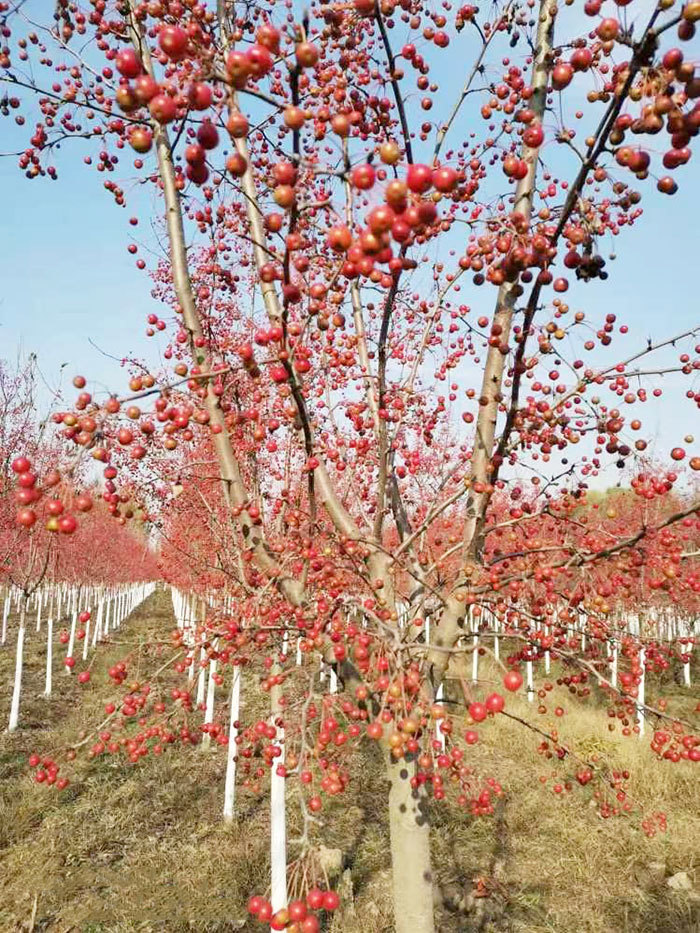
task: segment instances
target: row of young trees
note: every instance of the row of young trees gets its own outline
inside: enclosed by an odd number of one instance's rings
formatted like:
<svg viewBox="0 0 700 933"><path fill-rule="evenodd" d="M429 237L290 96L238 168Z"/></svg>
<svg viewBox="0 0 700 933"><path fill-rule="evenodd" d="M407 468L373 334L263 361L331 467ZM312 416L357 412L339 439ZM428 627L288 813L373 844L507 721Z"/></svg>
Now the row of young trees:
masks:
<svg viewBox="0 0 700 933"><path fill-rule="evenodd" d="M127 394L96 398L77 375L78 398L53 420L72 456L101 466L107 507L116 521L147 515L161 531L161 574L181 591L205 598L195 626L180 626L176 636L183 676L198 663L254 667L270 699L270 721L254 724L240 745L258 749L270 771L276 814L284 781L299 780L305 829L299 855L309 858L323 796L341 794L348 778L344 757L377 742L386 766L396 930L426 933L434 930L429 799L452 799L475 815L491 813L498 778L472 774L468 750L539 660L560 665L565 686L605 696L611 720L631 734L652 717L654 751L684 767L700 756L688 711L644 705L644 674L688 662L700 586L697 457L690 434L651 454L647 437L667 378L690 414L697 409L698 327L640 342L605 304L603 243L653 235L641 217L644 199L674 194L700 124L692 51L698 2L618 3L603 15L601 3L495 3L486 10L413 0L272 6L169 0L59 3L53 21L35 21L23 7L0 1L6 46L0 54L6 95L2 107L20 135L19 164L29 179L59 176L58 150L83 151L119 207L140 199L131 190L149 184L158 200L166 253L153 269L153 295L168 311L147 316L148 334L166 334L163 372L135 362ZM503 689L464 688L458 709L440 700L458 661L495 647L504 638ZM603 815L627 814L623 781L590 762L575 764L553 727L511 718L545 739L582 785L600 780ZM290 911L281 865L273 859L272 900L251 906L274 929L312 930L318 919ZM592 502L587 486L607 467L620 470L628 492ZM319 662L332 668L338 693L328 698L315 677ZM592 310L575 310L588 288L595 296ZM671 640L654 614L671 612ZM127 244L145 271L143 245ZM545 689L538 712L551 715ZM297 665L297 650L316 661ZM449 95L458 67L460 91ZM176 701L192 704L186 687Z"/></svg>
<svg viewBox="0 0 700 933"><path fill-rule="evenodd" d="M3 595L1 648L8 650L14 639L15 658L14 675L7 731L12 734L20 727L23 689L24 654L28 635L30 643L35 636L45 647L45 671L43 696L49 697L53 694L54 674L60 670L68 675L73 674L78 663L77 680L80 684L88 684L91 678L90 670L97 649L151 593L154 587L153 583L132 584L109 587L88 585L78 586L61 583L34 588L30 597L26 588L7 586ZM65 646L65 654L57 658L59 646ZM63 787L67 786L67 779L62 779Z"/></svg>
<svg viewBox="0 0 700 933"><path fill-rule="evenodd" d="M55 672L72 673L78 662L77 679L88 684L90 654L147 594L137 583L154 579L159 572L145 532L126 527L124 517L112 517L84 464L68 453L54 434L38 420L36 360L32 358L14 365L0 359L0 611L2 615L0 648L14 651L14 674L8 718L8 732L14 732L20 725L26 640L40 639L45 651L44 695L51 697Z"/></svg>
<svg viewBox="0 0 700 933"><path fill-rule="evenodd" d="M147 514L133 511L128 496L100 488L98 479L84 459L67 448L48 420L39 420L36 359L13 365L0 359L0 586L16 588L29 598L48 582L74 585L99 583L108 586L150 578L156 572L148 539Z"/></svg>

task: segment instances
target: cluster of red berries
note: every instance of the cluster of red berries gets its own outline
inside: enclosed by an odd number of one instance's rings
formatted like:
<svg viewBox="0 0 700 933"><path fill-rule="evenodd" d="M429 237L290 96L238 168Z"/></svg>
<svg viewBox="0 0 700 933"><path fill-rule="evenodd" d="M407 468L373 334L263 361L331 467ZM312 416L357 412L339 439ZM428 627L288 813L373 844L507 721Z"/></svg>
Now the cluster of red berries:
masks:
<svg viewBox="0 0 700 933"><path fill-rule="evenodd" d="M58 777L59 766L52 759L48 758L41 759L38 754L34 753L29 756L28 762L30 767L35 770L34 777L34 781L38 784L45 784L51 786L55 786L59 790L63 790L69 786L69 780L64 777Z"/></svg>
<svg viewBox="0 0 700 933"><path fill-rule="evenodd" d="M667 818L665 813L661 812L657 812L651 817L642 821L642 828L648 838L652 838L659 832L663 833L667 831Z"/></svg>
<svg viewBox="0 0 700 933"><path fill-rule="evenodd" d="M109 668L108 675L114 681L116 685L121 685L127 677L127 667L125 662L121 661Z"/></svg>
<svg viewBox="0 0 700 933"><path fill-rule="evenodd" d="M272 930L285 930L289 933L317 933L321 929L319 920L315 913L322 910L330 912L334 911L340 906L340 897L334 890L323 891L315 887L309 890L305 898L290 901L287 907L274 912L269 901L258 895L251 897L248 903L248 912L261 922L269 925Z"/></svg>
<svg viewBox="0 0 700 933"><path fill-rule="evenodd" d="M654 732L650 746L652 751L665 760L676 764L682 760L696 762L700 761L700 737L688 734L684 735L674 729L672 730L658 730Z"/></svg>
<svg viewBox="0 0 700 933"><path fill-rule="evenodd" d="M17 488L15 492L15 499L19 507L15 517L16 523L21 527L29 529L37 522L36 504L41 500L44 491L37 486L37 475L32 469L31 461L24 455L13 459L11 466L13 471L17 476ZM77 528L77 521L73 515L66 513L63 501L55 496L47 500L45 505L46 523L45 527L48 531L71 535ZM86 494L76 497L75 506L80 511L88 511L92 506L92 500ZM60 481L60 474L52 469L43 480L45 489L56 486Z"/></svg>

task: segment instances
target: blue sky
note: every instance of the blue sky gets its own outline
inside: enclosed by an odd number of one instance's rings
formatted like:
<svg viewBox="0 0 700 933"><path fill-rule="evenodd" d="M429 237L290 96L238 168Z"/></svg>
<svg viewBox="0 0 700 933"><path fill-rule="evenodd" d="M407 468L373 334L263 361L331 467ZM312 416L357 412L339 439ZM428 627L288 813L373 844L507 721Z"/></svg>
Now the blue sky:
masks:
<svg viewBox="0 0 700 933"><path fill-rule="evenodd" d="M155 348L145 335L145 318L154 307L147 273L139 271L126 247L131 238L128 209L119 209L102 186L103 178L73 158L60 158L60 180L36 179L30 182L17 167L15 158L0 159L0 197L6 222L0 230L0 357L11 358L18 353L36 352L41 370L52 388L65 386L77 371L109 388L118 388L124 382L120 364L102 355L89 341L113 355L155 358Z"/></svg>

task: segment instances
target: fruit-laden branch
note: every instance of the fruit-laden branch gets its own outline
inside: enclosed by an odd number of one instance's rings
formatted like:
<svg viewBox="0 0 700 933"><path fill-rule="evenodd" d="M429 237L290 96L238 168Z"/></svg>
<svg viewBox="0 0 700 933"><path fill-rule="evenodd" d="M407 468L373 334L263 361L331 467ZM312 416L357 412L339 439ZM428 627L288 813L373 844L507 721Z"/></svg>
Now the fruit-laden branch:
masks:
<svg viewBox="0 0 700 933"><path fill-rule="evenodd" d="M232 142L244 162L245 170L241 178L241 184L244 196L247 216L254 248L255 267L259 275L263 300L270 323L282 326L284 322L283 309L273 282L266 282L260 275L260 271L267 260L266 255L269 251L246 138L232 135ZM316 455L318 464L314 471L314 490L324 505L336 529L348 537L356 539L360 532L352 517L343 505L333 487L325 465L315 450L314 435L298 375L287 365L287 370L295 404L303 429L307 451ZM217 11L219 31L223 50L227 50L231 44L224 3L219 2ZM229 94L229 115L241 113L236 92L232 88Z"/></svg>
<svg viewBox="0 0 700 933"><path fill-rule="evenodd" d="M644 702L640 702L638 698L631 698L625 695L619 687L615 685L598 671L594 664L570 652L566 652L559 648L555 648L552 653L564 659L569 663L585 670L595 677L598 683L638 709L655 716L659 719L681 724L692 730L695 724Z"/></svg>
<svg viewBox="0 0 700 933"><path fill-rule="evenodd" d="M652 527L645 524L633 535L617 543L595 551L583 554L578 554L549 566L552 571L564 568L576 569L607 558L619 552L632 547L651 533L656 532L689 516L700 512L700 500L696 500L687 508L672 514L659 524ZM524 581L530 579L536 571L534 569L525 573L504 577L500 582L500 587L505 587L514 581ZM486 585L470 588L469 592L474 595L480 595L492 591L492 586ZM465 585L463 580L456 586L456 591L462 592Z"/></svg>
<svg viewBox="0 0 700 933"><path fill-rule="evenodd" d="M400 271L395 274L384 303L377 350L378 362L378 381L379 409L381 413L386 407L387 348L390 328L399 284ZM389 476L392 471L389 461L390 452L386 419L381 417L379 437L376 515L374 526L374 536L377 541L381 540L382 530L387 498ZM403 259L406 249L402 247L399 254L399 258Z"/></svg>
<svg viewBox="0 0 700 933"><path fill-rule="evenodd" d="M464 85L460 95L448 119L441 127L438 133L432 159L436 164L444 141L466 98L470 94L471 85L476 75L483 71L482 64L489 46L494 37L499 34L498 28L493 28L486 38L482 36L482 47L475 61ZM502 20L507 15L511 3L507 3L503 11Z"/></svg>
<svg viewBox="0 0 700 933"><path fill-rule="evenodd" d="M518 283L506 283L500 287L493 324L500 326L501 345L490 347L485 365L471 474L464 537L464 553L467 560L479 563L483 547L486 512L500 464L515 422L526 342L535 316L542 284L537 281L532 289L525 311L520 341L516 351L514 379L505 427L497 451L495 447L495 429L502 398L502 383L516 297L523 292ZM553 242L557 241L574 209L583 186L607 143L609 135L639 71L652 57L657 39L653 28L661 8L657 6L637 43L623 84L603 117L574 182L570 188L555 230ZM536 119L541 121L546 101L546 91L552 60L552 42L556 5L542 0L538 25L532 84L533 89L532 106ZM436 633L436 645L452 645L458 636L465 612L464 603L466 591L458 586L448 601ZM524 145L522 155L528 166L528 171L516 190L513 213L522 215L524 227L531 215L538 150L528 150ZM446 656L437 653L429 661L432 682L436 689L446 666Z"/></svg>
<svg viewBox="0 0 700 933"><path fill-rule="evenodd" d="M489 346L484 369L477 422L462 547L466 558L474 560L483 544L478 530L483 524L488 498L485 488L489 482L499 408L502 400L502 385L507 356L506 349L510 336L516 299L523 289L517 282L506 282L499 287L493 325L500 327L501 342L496 346ZM530 106L537 121L542 121L546 105L546 93L552 61L553 38L557 7L554 0L540 0L531 83L533 90ZM451 646L456 642L465 613L465 593L459 588L448 599L436 629L434 644L437 649ZM524 227L529 225L535 189L539 147L532 148L523 143L522 156L528 169L516 187L513 212L522 215ZM427 660L433 690L437 690L447 665L450 654L437 650L429 654Z"/></svg>
<svg viewBox="0 0 700 933"><path fill-rule="evenodd" d="M212 386L208 382L205 403L210 421L214 446L220 467L225 497L229 506L237 506L238 521L245 547L253 551L258 567L275 580L280 592L295 606L303 601L303 589L298 581L282 574L263 537L261 528L253 522L244 507L249 500L237 458L233 450L224 415ZM181 206L170 144L166 128L154 120L152 124L159 171L163 185L174 288L182 312L191 352L197 363L204 363L203 354L197 353L195 340L204 336L190 277ZM153 76L153 68L149 50L133 13L129 10L127 17L132 42L145 70Z"/></svg>
<svg viewBox="0 0 700 933"><path fill-rule="evenodd" d="M345 507L332 483L325 464L315 446L313 427L307 409L300 377L290 366L286 366L293 397L306 439L306 443L317 462L314 468L314 490L319 500L324 506L336 530L341 534L353 540L361 538L361 530ZM246 169L241 179L248 220L253 240L257 244L254 250L255 265L259 273L265 262L266 237L246 138L236 136L231 139L237 151L245 161ZM393 589L388 571L390 560L378 549L370 547L367 559L367 568L372 579L383 581L383 598L393 611ZM274 284L262 282L263 299L270 322L283 324L283 309ZM232 89L229 96L229 115L241 114L236 92ZM223 20L220 20L223 47L227 48L230 44ZM396 289L396 281L387 298L387 308L393 305Z"/></svg>
<svg viewBox="0 0 700 933"><path fill-rule="evenodd" d="M379 408L369 356L360 288L356 279L352 279L350 285L350 294L357 345L366 397L372 418L375 439L379 444L380 430ZM343 150L344 162L344 183L346 202L346 224L350 230L353 224L353 208L354 202L352 185L350 181L350 164L348 151L347 140L344 140Z"/></svg>
<svg viewBox="0 0 700 933"><path fill-rule="evenodd" d="M260 526L254 523L243 507L249 500L238 462L233 449L222 410L209 382L205 402L210 421L226 502L236 507L237 519L246 547L252 551L257 565L274 583L281 594L294 606L304 605L305 597L303 583L286 574L269 549ZM162 182L166 209L166 222L170 247L174 286L188 335L191 352L199 364L205 361L197 354L195 341L204 335L190 277L180 197L178 192L170 142L166 129L154 120L152 124L159 170ZM256 246L256 261L264 255L265 237L255 196L255 185L248 170L247 204L249 221ZM133 14L129 11L127 15L132 43L147 73L154 74L150 52ZM324 658L337 667L339 677L348 685L359 685L362 681L352 663L346 660L337 665L330 642L323 650ZM274 288L263 291L266 307L271 318L282 319L279 301ZM335 511L328 510L347 529L357 531L351 518L338 502Z"/></svg>
<svg viewBox="0 0 700 933"><path fill-rule="evenodd" d="M601 120L586 153L576 178L569 191L550 242L553 247L557 244L574 209L590 173L594 168L598 158L608 144L608 139L639 70L653 52L656 38L653 28L660 11L660 6L655 9L639 42L635 46L625 81L621 89L613 98ZM539 301L542 285L538 278L533 286L525 310L520 338L515 355L513 370L513 383L506 421L494 459L492 480L496 480L508 446L517 414L522 378L525 371L523 363L528 339ZM624 365L637 358L639 354L630 358Z"/></svg>
<svg viewBox="0 0 700 933"><path fill-rule="evenodd" d="M395 59L386 27L383 20L379 2L375 2L375 14L387 60L389 76L399 116L407 160L409 164L413 163L413 158L410 133L403 98L397 77Z"/></svg>
<svg viewBox="0 0 700 933"><path fill-rule="evenodd" d="M352 517L343 505L333 487L326 468L315 448L313 432L298 375L288 366L288 373L298 414L312 449L319 462L314 471L315 489L319 499L324 505L336 529L348 537L355 539L361 534ZM250 161L249 150L245 138L232 138L238 153L245 159L246 169L241 179L245 199L247 215L254 245L254 258L258 273L266 262L267 242ZM273 283L261 280L261 289L266 312L271 323L281 325L283 320L283 310ZM240 113L236 93L231 91L229 106L231 113Z"/></svg>
<svg viewBox="0 0 700 933"><path fill-rule="evenodd" d="M502 386L507 357L507 347L511 332L516 300L522 292L522 286L516 281L503 283L499 288L493 320L492 331L500 334L501 340L495 347L490 344L485 363L479 405L471 472L472 483L467 500L467 514L464 531L465 556L472 560L478 557L483 543L480 532L489 499L487 490L477 491L482 484L485 488L490 481L497 420L502 398ZM552 62L553 36L557 8L554 0L542 0L539 11L535 56L533 61L531 86L533 90L530 105L536 121L541 124L545 111L547 89ZM517 185L514 197L513 214L520 215L523 230L528 228L535 194L539 146L532 148L523 143L521 155L527 166L527 172Z"/></svg>
<svg viewBox="0 0 700 933"><path fill-rule="evenodd" d="M602 379L611 379L621 375L628 377L647 374L658 375L666 371L661 369L628 373L624 370L631 363L658 350L684 339L700 334L700 325L653 344L650 341L646 347L623 360L582 379L569 391L563 394L551 407L553 412L559 411L572 397L580 394L583 387L590 385ZM519 353L522 345L524 349L525 339L516 354L513 388L506 424L494 459L494 479L498 478L500 467L506 455L517 445L516 441L509 443L517 411L518 397L523 370L522 363L524 353ZM535 309L533 304L532 317L527 308L524 321L523 336L529 331ZM682 366L668 371L684 371ZM625 367L622 371L618 367Z"/></svg>

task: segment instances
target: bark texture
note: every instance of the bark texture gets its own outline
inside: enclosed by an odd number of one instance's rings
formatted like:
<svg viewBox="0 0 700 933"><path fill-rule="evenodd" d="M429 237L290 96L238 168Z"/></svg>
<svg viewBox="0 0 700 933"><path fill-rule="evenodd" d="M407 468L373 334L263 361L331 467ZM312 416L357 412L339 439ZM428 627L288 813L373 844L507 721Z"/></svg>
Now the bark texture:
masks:
<svg viewBox="0 0 700 933"><path fill-rule="evenodd" d="M395 926L396 933L434 933L433 900L433 881L431 864L429 823L426 798L419 791L412 788L410 781L414 769L412 764L403 760L396 762L387 756L387 771L390 783L389 800L389 815Z"/></svg>

